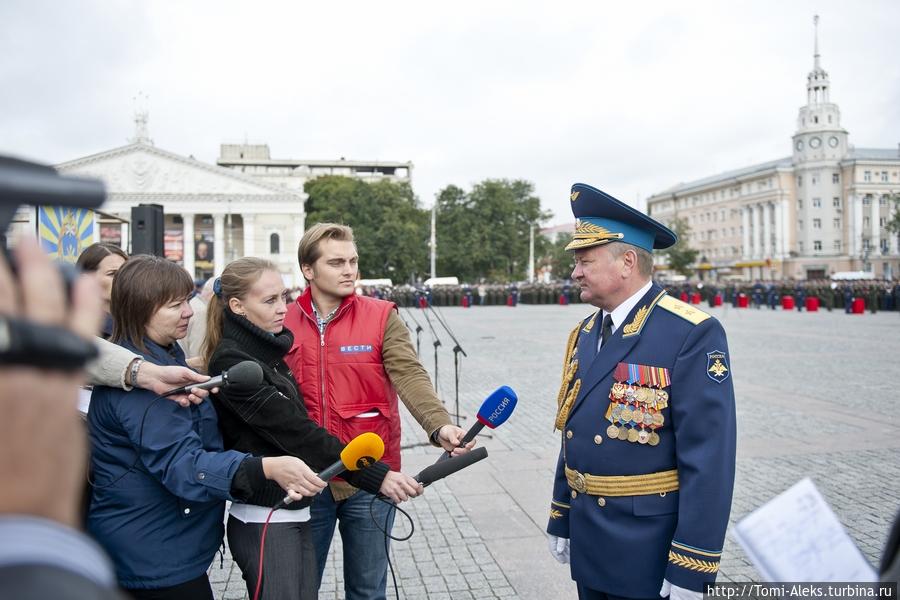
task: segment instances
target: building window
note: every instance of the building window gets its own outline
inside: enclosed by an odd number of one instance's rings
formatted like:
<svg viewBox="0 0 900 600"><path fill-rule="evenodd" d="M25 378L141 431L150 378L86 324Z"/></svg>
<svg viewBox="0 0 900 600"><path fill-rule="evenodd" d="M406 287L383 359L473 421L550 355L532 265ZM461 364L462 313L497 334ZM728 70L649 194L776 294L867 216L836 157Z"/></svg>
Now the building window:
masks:
<svg viewBox="0 0 900 600"><path fill-rule="evenodd" d="M280 237L278 233L272 233L270 236L270 254L280 254Z"/></svg>
<svg viewBox="0 0 900 600"><path fill-rule="evenodd" d="M863 250L867 252L870 248L870 239L868 238L863 238Z"/></svg>
<svg viewBox="0 0 900 600"><path fill-rule="evenodd" d="M888 203L888 195L882 195L879 202L881 206L886 206Z"/></svg>
<svg viewBox="0 0 900 600"><path fill-rule="evenodd" d="M869 227L870 225L870 217L864 217L863 219L863 223L864 227Z"/></svg>
<svg viewBox="0 0 900 600"><path fill-rule="evenodd" d="M880 227L883 228L885 227L886 223L886 218L884 217L880 217L879 222Z"/></svg>
<svg viewBox="0 0 900 600"><path fill-rule="evenodd" d="M886 171L882 171L881 174L881 181L884 182L888 182L888 172Z"/></svg>
<svg viewBox="0 0 900 600"><path fill-rule="evenodd" d="M815 186L818 182L818 177L814 175L812 176L811 177L811 185Z"/></svg>
<svg viewBox="0 0 900 600"><path fill-rule="evenodd" d="M833 221L833 228L836 229L840 229L841 225L840 218L834 218Z"/></svg>
<svg viewBox="0 0 900 600"><path fill-rule="evenodd" d="M801 219L799 220L798 221L798 229L802 231L803 229L803 220Z"/></svg>
<svg viewBox="0 0 900 600"><path fill-rule="evenodd" d="M889 248L889 240L885 239L881 239L880 242L880 246L881 252L885 254L888 252Z"/></svg>
<svg viewBox="0 0 900 600"><path fill-rule="evenodd" d="M804 246L803 241L798 241L798 249L801 254L804 250Z"/></svg>
<svg viewBox="0 0 900 600"><path fill-rule="evenodd" d="M816 197L812 199L813 207L816 208L821 208L821 199L822 198Z"/></svg>
<svg viewBox="0 0 900 600"><path fill-rule="evenodd" d="M798 199L797 201L797 205L798 209L802 210L803 206L803 201L802 199Z"/></svg>
<svg viewBox="0 0 900 600"><path fill-rule="evenodd" d="M864 171L864 181L867 182L871 182L872 178L871 173L871 171Z"/></svg>
<svg viewBox="0 0 900 600"><path fill-rule="evenodd" d="M834 240L833 245L833 249L838 252L841 251L841 241L839 240Z"/></svg>
<svg viewBox="0 0 900 600"><path fill-rule="evenodd" d="M839 183L840 179L840 177L838 173L833 173L832 176L832 183L836 184Z"/></svg>
<svg viewBox="0 0 900 600"><path fill-rule="evenodd" d="M813 221L813 228L816 229L821 229L821 219L819 218L814 218Z"/></svg>
<svg viewBox="0 0 900 600"><path fill-rule="evenodd" d="M798 187L802 187L803 183L803 179L801 175L798 175L797 178L797 185Z"/></svg>
<svg viewBox="0 0 900 600"><path fill-rule="evenodd" d="M866 206L870 205L872 201L872 195L870 194L866 194L863 199L863 205Z"/></svg>
<svg viewBox="0 0 900 600"><path fill-rule="evenodd" d="M841 206L841 204L840 197L833 197L833 207L838 208L842 207Z"/></svg>
<svg viewBox="0 0 900 600"><path fill-rule="evenodd" d="M819 240L814 240L813 245L813 250L816 251L821 251L822 249L822 242Z"/></svg>

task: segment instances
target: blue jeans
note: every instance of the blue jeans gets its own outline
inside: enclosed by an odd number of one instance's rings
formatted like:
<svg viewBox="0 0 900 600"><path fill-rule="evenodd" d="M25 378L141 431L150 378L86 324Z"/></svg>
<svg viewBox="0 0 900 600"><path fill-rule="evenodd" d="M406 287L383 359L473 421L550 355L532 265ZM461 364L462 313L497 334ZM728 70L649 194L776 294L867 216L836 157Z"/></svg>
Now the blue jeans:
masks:
<svg viewBox="0 0 900 600"><path fill-rule="evenodd" d="M343 563L345 592L346 600L384 600L386 596L387 556L384 530L391 533L395 512L389 504L376 500L370 511L373 495L361 490L345 500L336 503L329 487L315 497L311 506L311 525L318 569L318 581L321 582L336 524L339 529L343 546ZM378 521L378 525L373 522L372 513Z"/></svg>

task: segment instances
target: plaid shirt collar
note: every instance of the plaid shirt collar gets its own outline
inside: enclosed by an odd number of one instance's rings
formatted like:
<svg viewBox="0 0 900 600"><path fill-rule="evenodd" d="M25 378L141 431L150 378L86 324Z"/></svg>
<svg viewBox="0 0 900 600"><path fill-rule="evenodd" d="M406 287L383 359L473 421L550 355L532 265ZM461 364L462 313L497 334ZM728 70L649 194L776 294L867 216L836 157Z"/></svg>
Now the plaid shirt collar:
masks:
<svg viewBox="0 0 900 600"><path fill-rule="evenodd" d="M316 306L315 302L311 302L311 304L314 316L315 316L320 334L324 331L328 323L332 320L339 309L341 305L340 304L332 310L329 314L324 317L321 316Z"/></svg>

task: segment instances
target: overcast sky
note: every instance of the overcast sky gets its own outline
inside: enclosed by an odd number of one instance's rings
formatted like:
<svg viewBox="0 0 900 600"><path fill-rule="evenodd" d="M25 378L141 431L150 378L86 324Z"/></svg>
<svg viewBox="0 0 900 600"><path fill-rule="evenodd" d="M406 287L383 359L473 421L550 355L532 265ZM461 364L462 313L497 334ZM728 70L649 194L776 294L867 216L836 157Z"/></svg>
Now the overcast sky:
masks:
<svg viewBox="0 0 900 600"><path fill-rule="evenodd" d="M886 1L620 2L465 2L254 2L3 0L0 8L0 151L54 164L120 146L133 134L134 96L141 90L149 96L150 134L158 147L214 163L222 142L269 143L273 158L388 160L413 161L413 186L423 205L430 206L437 191L451 183L466 188L485 178L523 178L533 182L545 208L556 213L549 223L569 222L568 189L574 182L587 182L631 203L681 182L789 155L799 107L806 102L805 83L813 61L813 15L819 13L819 50L852 145L897 149L900 134L900 1Z"/></svg>

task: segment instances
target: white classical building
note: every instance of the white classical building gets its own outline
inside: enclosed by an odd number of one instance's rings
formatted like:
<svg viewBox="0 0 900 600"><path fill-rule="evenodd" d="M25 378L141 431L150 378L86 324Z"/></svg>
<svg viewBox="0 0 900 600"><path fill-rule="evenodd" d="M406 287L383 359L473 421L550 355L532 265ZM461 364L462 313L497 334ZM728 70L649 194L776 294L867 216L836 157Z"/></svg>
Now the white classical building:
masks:
<svg viewBox="0 0 900 600"><path fill-rule="evenodd" d="M807 105L800 107L791 156L678 185L650 197L647 202L649 214L667 224L678 218L685 219L691 228L689 244L701 253L697 268L721 276L739 275L744 278L821 278L840 271L871 271L881 278L900 274L898 236L884 229L893 209L890 198L900 192L900 149L855 148L849 144L847 131L841 126L839 106L830 99L828 74L821 66L816 35L813 70L807 76Z"/></svg>
<svg viewBox="0 0 900 600"><path fill-rule="evenodd" d="M277 264L287 284L294 285L302 281L296 259L296 247L304 231L304 194L224 168L179 155L156 147L147 134L147 113L138 113L136 135L128 145L56 165L59 173L95 177L105 181L109 198L101 211L118 219L98 219L100 240L117 242L129 251L131 208L140 204L158 204L165 208L165 254L169 259L182 264L193 277L201 279L220 274L226 263L243 256L257 256L270 259Z"/></svg>
<svg viewBox="0 0 900 600"><path fill-rule="evenodd" d="M130 230L131 208L143 204L161 204L165 213L164 249L165 257L182 265L198 281L221 273L227 263L242 256L255 256L269 259L278 265L287 286L300 286L304 283L297 262L296 249L305 229L304 205L307 199L302 187L307 180L325 174L341 175L370 180L385 178L395 181L411 180L412 162L270 159L268 145L223 144L217 166L156 147L147 133L147 111L137 111L135 136L128 145L59 164L55 167L62 174L100 178L106 185L109 198L95 218L94 240L118 243L129 253L135 234ZM22 207L12 227L21 231L37 231L34 208Z"/></svg>

